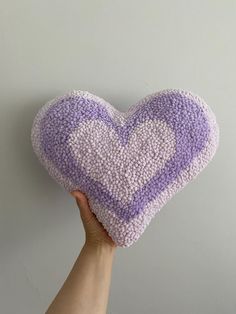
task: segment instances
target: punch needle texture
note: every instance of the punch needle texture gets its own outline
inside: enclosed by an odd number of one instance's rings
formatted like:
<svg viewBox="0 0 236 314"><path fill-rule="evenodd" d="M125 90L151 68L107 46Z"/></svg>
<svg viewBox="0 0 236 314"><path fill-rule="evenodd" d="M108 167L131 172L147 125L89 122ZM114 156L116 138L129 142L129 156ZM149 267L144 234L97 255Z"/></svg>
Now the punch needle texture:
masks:
<svg viewBox="0 0 236 314"><path fill-rule="evenodd" d="M128 247L137 241L157 212L180 190L200 173L214 156L219 143L219 129L213 112L203 99L191 92L179 89L168 89L149 95L129 108L127 112L120 112L103 99L86 91L73 91L49 101L41 108L34 119L31 134L32 146L37 156L52 177L64 188L68 191L81 190L88 198L91 209L117 245L123 247Z"/></svg>

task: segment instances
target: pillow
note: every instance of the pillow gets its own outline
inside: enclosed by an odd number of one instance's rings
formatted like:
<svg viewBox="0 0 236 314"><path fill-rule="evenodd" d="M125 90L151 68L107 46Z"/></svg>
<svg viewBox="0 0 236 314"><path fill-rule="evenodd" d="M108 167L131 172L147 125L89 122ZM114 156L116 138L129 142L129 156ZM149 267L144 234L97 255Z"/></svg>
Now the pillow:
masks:
<svg viewBox="0 0 236 314"><path fill-rule="evenodd" d="M91 209L116 244L121 247L128 247L137 241L158 211L181 189L201 172L213 157L218 146L219 130L214 114L202 98L191 92L180 89L168 89L149 95L132 106L125 112L121 112L103 99L86 91L71 91L46 103L39 111L34 120L31 133L32 146L37 156L52 177L64 188L69 192L78 189L86 194Z"/></svg>

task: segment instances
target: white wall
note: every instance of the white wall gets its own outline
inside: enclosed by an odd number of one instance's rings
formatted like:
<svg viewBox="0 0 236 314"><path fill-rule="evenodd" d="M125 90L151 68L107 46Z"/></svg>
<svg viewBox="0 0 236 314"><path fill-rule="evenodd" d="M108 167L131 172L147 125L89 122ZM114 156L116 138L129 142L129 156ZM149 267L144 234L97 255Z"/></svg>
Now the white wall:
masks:
<svg viewBox="0 0 236 314"><path fill-rule="evenodd" d="M235 97L236 47L235 33L236 25L236 0L181 0L177 1L99 0L38 1L34 0L9 1L1 0L0 21L1 34L0 39L1 70L0 99L1 172L0 255L0 314L38 314L43 313L62 284L80 250L84 240L84 233L78 212L73 199L54 182L40 164L33 153L30 141L30 132L33 119L39 108L47 101L72 89L88 90L109 101L122 111L146 95L165 88L181 88L191 90L204 98L216 114L220 128L220 147L213 161L198 178L172 199L152 222L138 242L128 249L118 249L115 258L108 312L114 314L128 313L133 314L153 313L164 314L236 314L236 223L235 178L236 174L235 123L236 112Z"/></svg>

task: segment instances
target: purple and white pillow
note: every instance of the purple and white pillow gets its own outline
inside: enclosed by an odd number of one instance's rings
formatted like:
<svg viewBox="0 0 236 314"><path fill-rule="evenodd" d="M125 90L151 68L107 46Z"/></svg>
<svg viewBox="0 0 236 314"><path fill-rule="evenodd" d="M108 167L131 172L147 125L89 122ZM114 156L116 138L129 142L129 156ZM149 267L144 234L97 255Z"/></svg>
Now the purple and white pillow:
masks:
<svg viewBox="0 0 236 314"><path fill-rule="evenodd" d="M120 112L103 99L86 91L72 91L62 96L55 98L44 105L37 114L34 120L31 133L31 137L33 148L40 161L55 180L68 191L80 190L87 195L92 210L117 245L125 248L136 242L157 212L165 205L170 198L200 173L214 156L219 142L219 130L214 114L202 98L188 91L177 89L167 89L150 95L133 105L127 112Z"/></svg>

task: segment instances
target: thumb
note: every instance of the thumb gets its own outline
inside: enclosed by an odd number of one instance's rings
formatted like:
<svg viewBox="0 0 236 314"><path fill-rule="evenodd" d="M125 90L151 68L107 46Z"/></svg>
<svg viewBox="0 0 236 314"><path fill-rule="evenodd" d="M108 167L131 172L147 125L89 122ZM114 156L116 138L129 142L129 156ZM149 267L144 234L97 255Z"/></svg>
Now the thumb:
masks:
<svg viewBox="0 0 236 314"><path fill-rule="evenodd" d="M93 217L93 213L91 212L87 198L83 193L78 190L79 191L73 191L70 193L75 199L80 211L81 218L86 221L88 221Z"/></svg>

